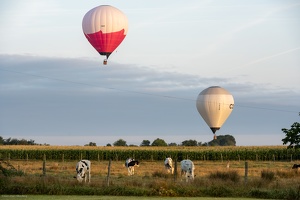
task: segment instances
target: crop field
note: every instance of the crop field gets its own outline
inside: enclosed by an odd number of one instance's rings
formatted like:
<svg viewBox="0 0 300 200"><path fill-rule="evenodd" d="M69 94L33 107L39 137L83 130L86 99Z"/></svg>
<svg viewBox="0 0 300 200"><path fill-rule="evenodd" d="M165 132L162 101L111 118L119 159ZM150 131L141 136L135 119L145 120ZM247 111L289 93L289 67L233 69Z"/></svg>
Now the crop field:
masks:
<svg viewBox="0 0 300 200"><path fill-rule="evenodd" d="M203 146L195 147L186 147L182 146L168 147L105 147L75 146L40 146L36 145L32 146L12 146L2 145L0 148L0 159L43 159L44 155L49 160L77 160L83 158L93 160L124 160L129 157L132 157L141 160L163 160L166 156L170 156L179 160L185 159L209 161L220 161L228 160L232 161L234 160L241 161L245 160L252 161L285 161L300 160L300 149L288 149L284 146L264 146L258 147L247 146L240 147L236 146L226 147L207 147Z"/></svg>
<svg viewBox="0 0 300 200"><path fill-rule="evenodd" d="M247 147L216 148L180 147L173 148L131 147L62 147L40 146L13 146L5 147L0 145L0 158L3 167L10 168L4 164L8 163L15 168L16 172L0 173L0 193L8 195L40 195L44 194L57 195L90 195L139 196L180 197L230 197L282 199L300 199L300 173L292 168L292 164L297 163L297 152L288 150L283 147ZM77 161L81 159L91 159L91 183L78 183L74 176L76 175L75 168ZM195 167L195 181L187 183L180 175L180 160L182 159L188 158L194 161ZM178 170L177 176L169 174L165 171L163 162L166 155L173 155L173 160L177 159ZM140 166L135 168L134 176L129 176L124 164L127 157L133 157L140 161ZM109 159L111 159L110 176L107 178L108 172ZM245 176L245 166L246 162L248 167L246 178ZM279 159L282 153L286 155L285 159ZM246 155L254 159L241 159ZM234 155L236 155L236 159L228 159Z"/></svg>

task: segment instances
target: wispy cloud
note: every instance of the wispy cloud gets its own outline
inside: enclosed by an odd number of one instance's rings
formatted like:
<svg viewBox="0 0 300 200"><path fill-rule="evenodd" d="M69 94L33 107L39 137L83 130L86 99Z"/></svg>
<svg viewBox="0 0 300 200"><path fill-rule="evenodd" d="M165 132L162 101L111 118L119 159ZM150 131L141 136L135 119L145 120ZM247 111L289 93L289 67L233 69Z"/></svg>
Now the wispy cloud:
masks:
<svg viewBox="0 0 300 200"><path fill-rule="evenodd" d="M300 3L296 3L294 4L290 4L271 7L267 7L265 11L259 16L255 18L248 21L242 21L239 25L232 29L224 33L217 38L216 38L214 42L209 45L205 50L206 54L210 54L221 48L229 42L233 40L234 40L235 36L240 33L256 26L264 23L268 21L274 14L291 9L292 8L299 7Z"/></svg>
<svg viewBox="0 0 300 200"><path fill-rule="evenodd" d="M241 65L239 66L232 67L226 68L227 73L229 71L230 71L243 68L246 68L259 63L275 58L281 56L294 52L299 51L300 49L300 47L296 47L296 48L289 49L281 52L266 56L257 59ZM219 74L223 72L218 73L217 71L215 74Z"/></svg>

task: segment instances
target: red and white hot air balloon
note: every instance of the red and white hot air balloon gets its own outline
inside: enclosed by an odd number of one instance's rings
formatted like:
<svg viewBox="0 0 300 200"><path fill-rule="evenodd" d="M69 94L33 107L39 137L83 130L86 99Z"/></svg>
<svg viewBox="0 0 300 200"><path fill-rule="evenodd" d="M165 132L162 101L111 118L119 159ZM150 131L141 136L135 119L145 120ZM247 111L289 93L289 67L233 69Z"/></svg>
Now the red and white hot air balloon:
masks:
<svg viewBox="0 0 300 200"><path fill-rule="evenodd" d="M103 63L103 64L107 65L107 60L111 53L118 47L125 37L127 33L128 29L128 22L127 18L123 12L116 8L112 6L108 5L103 5L96 7L87 12L83 18L82 25L83 31L87 39L90 43L97 51L101 55L107 56Z"/></svg>

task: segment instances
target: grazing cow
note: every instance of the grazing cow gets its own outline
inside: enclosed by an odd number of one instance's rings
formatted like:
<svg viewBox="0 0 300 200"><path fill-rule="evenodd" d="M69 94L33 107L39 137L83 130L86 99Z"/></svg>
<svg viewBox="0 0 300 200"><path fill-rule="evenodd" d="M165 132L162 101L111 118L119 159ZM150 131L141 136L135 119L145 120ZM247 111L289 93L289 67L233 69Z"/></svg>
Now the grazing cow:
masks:
<svg viewBox="0 0 300 200"><path fill-rule="evenodd" d="M129 159L126 159L125 165L128 170L128 176L134 175L134 168L135 166L139 167L139 161L135 160L131 158L127 158Z"/></svg>
<svg viewBox="0 0 300 200"><path fill-rule="evenodd" d="M181 163L181 177L184 174L186 178L186 182L188 182L190 180L194 180L194 168L195 170L194 163L190 160L182 160Z"/></svg>
<svg viewBox="0 0 300 200"><path fill-rule="evenodd" d="M78 178L76 179L80 182L82 182L84 178L85 181L85 183L88 175L88 182L90 182L91 177L90 173L91 169L91 162L88 160L82 160L77 163L76 168L77 176L73 178Z"/></svg>
<svg viewBox="0 0 300 200"><path fill-rule="evenodd" d="M300 164L294 164L292 168L293 169L298 169L300 166Z"/></svg>
<svg viewBox="0 0 300 200"><path fill-rule="evenodd" d="M172 158L171 157L167 157L164 162L165 168L169 174L171 172L172 175L174 173L174 169L172 163Z"/></svg>

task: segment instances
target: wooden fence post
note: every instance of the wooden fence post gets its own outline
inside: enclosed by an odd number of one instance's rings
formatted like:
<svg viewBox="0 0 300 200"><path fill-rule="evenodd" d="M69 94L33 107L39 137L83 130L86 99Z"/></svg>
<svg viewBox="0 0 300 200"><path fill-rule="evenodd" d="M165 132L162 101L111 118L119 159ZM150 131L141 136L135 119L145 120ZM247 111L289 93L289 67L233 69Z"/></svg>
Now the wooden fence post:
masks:
<svg viewBox="0 0 300 200"><path fill-rule="evenodd" d="M108 169L107 178L107 186L109 186L110 173L111 163L111 159L109 159Z"/></svg>
<svg viewBox="0 0 300 200"><path fill-rule="evenodd" d="M46 174L46 156L44 153L43 158L43 176L47 175Z"/></svg>
<svg viewBox="0 0 300 200"><path fill-rule="evenodd" d="M174 182L176 182L177 178L177 157L175 160L174 173Z"/></svg>
<svg viewBox="0 0 300 200"><path fill-rule="evenodd" d="M247 184L248 174L248 163L249 162L245 161L245 179L244 177L245 184Z"/></svg>

